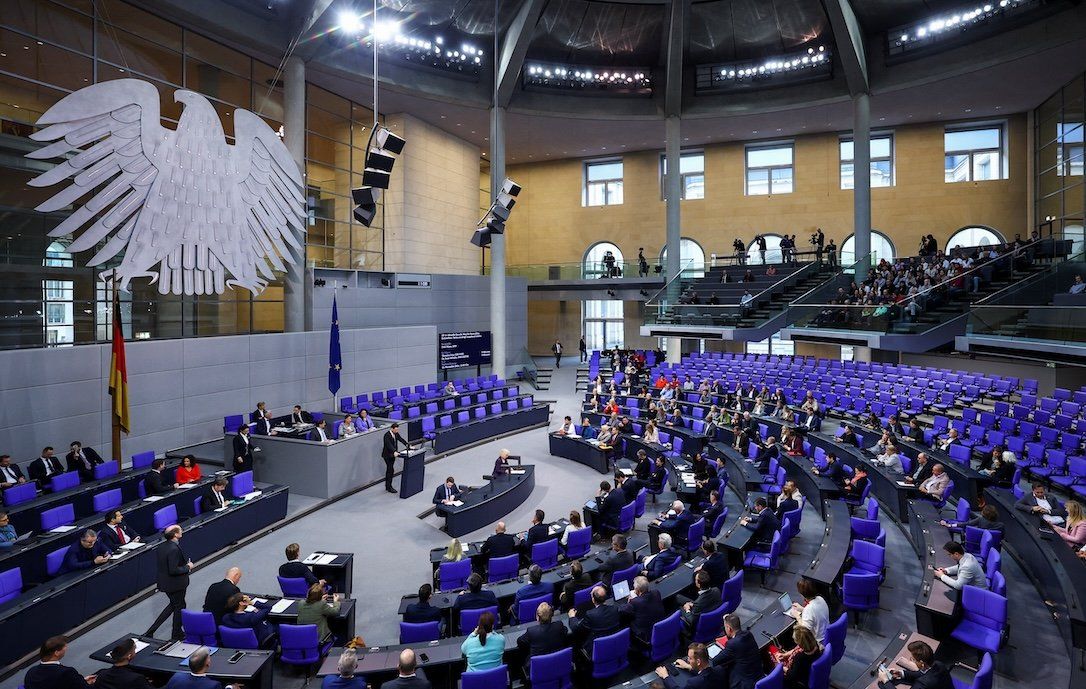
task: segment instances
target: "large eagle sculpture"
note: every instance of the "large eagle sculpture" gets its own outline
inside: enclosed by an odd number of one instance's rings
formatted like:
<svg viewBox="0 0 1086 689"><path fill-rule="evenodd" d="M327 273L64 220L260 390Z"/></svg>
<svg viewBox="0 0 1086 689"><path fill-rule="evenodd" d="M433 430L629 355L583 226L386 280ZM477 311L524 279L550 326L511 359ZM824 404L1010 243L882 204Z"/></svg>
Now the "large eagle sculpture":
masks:
<svg viewBox="0 0 1086 689"><path fill-rule="evenodd" d="M220 294L234 285L259 295L277 272L304 252L305 210L301 172L276 133L258 116L244 109L233 110L235 145L228 145L218 113L205 97L189 90L177 90L173 98L185 106L175 131L161 126L159 94L154 85L134 78L99 83L67 95L42 115L32 139L52 143L26 155L41 160L71 156L29 182L32 187L47 187L70 179L69 185L36 208L43 212L57 211L90 196L49 234L55 238L86 228L67 249L72 253L89 250L105 242L88 263L96 267L123 253L114 275L123 290L133 278L150 278L161 294Z"/></svg>

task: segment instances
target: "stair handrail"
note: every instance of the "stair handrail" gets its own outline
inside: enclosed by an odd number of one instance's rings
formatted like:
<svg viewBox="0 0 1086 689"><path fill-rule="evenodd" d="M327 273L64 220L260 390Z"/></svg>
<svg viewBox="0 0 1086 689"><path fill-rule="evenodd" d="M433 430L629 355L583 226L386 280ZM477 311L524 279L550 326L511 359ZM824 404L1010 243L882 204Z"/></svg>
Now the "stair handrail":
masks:
<svg viewBox="0 0 1086 689"><path fill-rule="evenodd" d="M686 261L684 265L681 266L674 276L671 276L660 289L646 300L646 305L658 305L653 303L662 293L666 293L669 288L676 279L680 279L685 271L696 262L691 258Z"/></svg>
<svg viewBox="0 0 1086 689"><path fill-rule="evenodd" d="M873 251L862 256L861 258L846 266L842 266L839 271L830 276L825 280L798 297L787 305L789 308L795 306L806 306L809 304L799 303L809 295L823 288L830 280L840 276L845 273L850 269L854 270L856 266L864 262L869 262L871 258L877 254Z"/></svg>
<svg viewBox="0 0 1086 689"><path fill-rule="evenodd" d="M1033 281L1037 281L1048 276L1052 271L1058 271L1059 263L1053 263L1045 269L1027 277L1022 280L1010 284L974 303L974 306L1002 306L998 304L988 302L1010 290L1016 290ZM1086 260L1086 251L1080 251L1079 253L1065 258L1063 262L1070 262ZM1038 307L1045 305L1036 305Z"/></svg>

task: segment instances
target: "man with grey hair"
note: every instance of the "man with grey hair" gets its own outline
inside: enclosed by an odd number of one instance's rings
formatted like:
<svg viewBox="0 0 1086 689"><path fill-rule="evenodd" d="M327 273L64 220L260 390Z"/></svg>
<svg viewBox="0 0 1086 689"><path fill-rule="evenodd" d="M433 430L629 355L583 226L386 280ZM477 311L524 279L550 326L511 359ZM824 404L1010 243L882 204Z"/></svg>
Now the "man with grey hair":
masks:
<svg viewBox="0 0 1086 689"><path fill-rule="evenodd" d="M111 552L98 538L97 533L91 529L85 529L79 540L71 545L67 550L58 573L62 574L91 568L108 562Z"/></svg>
<svg viewBox="0 0 1086 689"><path fill-rule="evenodd" d="M398 677L381 685L385 689L431 689L431 683L426 679L425 675L417 666L416 653L411 649L405 649L400 653L398 665Z"/></svg>
<svg viewBox="0 0 1086 689"><path fill-rule="evenodd" d="M178 672L174 674L166 685L166 689L224 689L222 683L207 676L211 666L211 655L208 647L200 646L188 657L188 674ZM225 689L241 689L241 685L231 685L225 686Z"/></svg>
<svg viewBox="0 0 1086 689"><path fill-rule="evenodd" d="M658 578L672 569L672 565L676 565L681 558L681 553L672 548L672 537L666 533L661 533L658 538L658 546L659 550L656 554L648 556L645 561L645 569L642 574L653 580Z"/></svg>
<svg viewBox="0 0 1086 689"><path fill-rule="evenodd" d="M619 607L606 604L609 598L608 590L602 586L596 586L591 593L592 606L583 616L579 616L575 608L570 610L569 614L571 631L574 638L574 642L582 646L591 658L592 643L594 639L604 637L617 632L622 628Z"/></svg>
<svg viewBox="0 0 1086 689"><path fill-rule="evenodd" d="M326 689L366 689L366 683L363 677L355 675L357 667L357 658L355 649L344 649L338 660L337 667L338 675L326 678L322 687Z"/></svg>
<svg viewBox="0 0 1086 689"><path fill-rule="evenodd" d="M637 576L633 582L633 589L626 603L621 606L620 612L623 623L630 628L633 641L643 647L649 647L653 626L668 615L663 606L661 596L658 590L650 588L648 579L643 576Z"/></svg>
<svg viewBox="0 0 1086 689"><path fill-rule="evenodd" d="M622 534L614 534L611 539L611 549L603 558L603 562L598 569L599 581L610 586L612 573L631 567L635 561L633 554L628 549L628 538Z"/></svg>

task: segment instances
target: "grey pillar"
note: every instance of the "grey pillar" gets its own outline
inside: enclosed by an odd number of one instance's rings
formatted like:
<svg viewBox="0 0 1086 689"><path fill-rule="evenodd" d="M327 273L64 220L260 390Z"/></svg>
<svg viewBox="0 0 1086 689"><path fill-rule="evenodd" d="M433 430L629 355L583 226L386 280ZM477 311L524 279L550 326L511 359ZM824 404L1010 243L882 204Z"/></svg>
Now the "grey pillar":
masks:
<svg viewBox="0 0 1086 689"><path fill-rule="evenodd" d="M285 145L305 178L305 63L299 57L290 57L286 62L284 74L284 119ZM284 324L286 332L298 332L305 331L307 326L304 281L306 259L303 240L303 249L300 256L296 256L294 261L288 261L284 280Z"/></svg>
<svg viewBox="0 0 1086 689"><path fill-rule="evenodd" d="M681 286L681 279L671 280L681 271L681 214L680 210L681 196L680 151L681 144L680 119L677 115L666 117L665 148L667 174L665 180L666 220L666 279L670 281L666 299L671 304L675 304L680 296ZM681 356L681 338L667 338L667 361L677 363Z"/></svg>
<svg viewBox="0 0 1086 689"><path fill-rule="evenodd" d="M491 245L491 275L490 279L491 297L490 319L492 335L492 371L504 379L506 371L506 286L505 239L504 235L493 235ZM491 201L495 198L505 178L505 109L501 107L492 107L490 125Z"/></svg>
<svg viewBox="0 0 1086 689"><path fill-rule="evenodd" d="M870 108L869 97L865 92L854 97L854 123L853 132L854 154L854 254L857 261L871 253L871 199L870 176ZM855 276L856 282L861 282L868 276L869 260L856 265Z"/></svg>

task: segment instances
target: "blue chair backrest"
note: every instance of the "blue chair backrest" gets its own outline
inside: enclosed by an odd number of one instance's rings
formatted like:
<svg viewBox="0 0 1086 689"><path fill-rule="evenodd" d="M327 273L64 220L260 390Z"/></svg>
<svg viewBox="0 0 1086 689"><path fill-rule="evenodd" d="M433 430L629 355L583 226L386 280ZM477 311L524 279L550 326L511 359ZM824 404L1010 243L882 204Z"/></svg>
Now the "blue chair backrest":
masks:
<svg viewBox="0 0 1086 689"><path fill-rule="evenodd" d="M621 508L619 516L618 531L625 532L632 530L634 528L635 520L636 501L632 501Z"/></svg>
<svg viewBox="0 0 1086 689"><path fill-rule="evenodd" d="M574 592L573 603L574 601L574 607L580 607L589 603L591 599L591 593L597 584L593 584L593 585L586 587Z"/></svg>
<svg viewBox="0 0 1086 689"><path fill-rule="evenodd" d="M710 537L714 539L718 537L727 518L729 511L729 507L724 507L720 515L715 519L710 532Z"/></svg>
<svg viewBox="0 0 1086 689"><path fill-rule="evenodd" d="M1007 599L1003 596L990 591L971 586L963 586L961 600L962 617L963 621L969 621L992 630L1001 631L1007 619Z"/></svg>
<svg viewBox="0 0 1086 689"><path fill-rule="evenodd" d="M559 546L559 540L555 538L539 543L533 544L531 552L531 559L532 563L538 565L544 569L548 569L557 566Z"/></svg>
<svg viewBox="0 0 1086 689"><path fill-rule="evenodd" d="M134 454L131 458L133 469L139 469L151 466L155 458L155 452L152 450Z"/></svg>
<svg viewBox="0 0 1086 689"><path fill-rule="evenodd" d="M719 634L723 627L723 619L727 612L728 602L723 602L718 608L706 612L699 615L694 628L692 640L701 643L707 643L716 638Z"/></svg>
<svg viewBox="0 0 1086 689"><path fill-rule="evenodd" d="M223 647L241 649L259 649L259 643L254 630L251 628L234 628L223 625L219 625L219 634Z"/></svg>
<svg viewBox="0 0 1086 689"><path fill-rule="evenodd" d="M95 480L102 480L119 474L119 463L115 461L106 461L101 464L95 466L93 472L93 476Z"/></svg>
<svg viewBox="0 0 1086 689"><path fill-rule="evenodd" d="M462 635L468 634L478 626L479 619L484 612L491 612L495 617L495 621L500 620L498 606L492 606L483 608L464 610L460 611L458 632Z"/></svg>
<svg viewBox="0 0 1086 689"><path fill-rule="evenodd" d="M115 488L95 494L92 498L92 507L95 513L101 513L119 507L123 500L121 488Z"/></svg>
<svg viewBox="0 0 1086 689"><path fill-rule="evenodd" d="M438 418L438 423L441 428L446 428L451 427L452 423L452 415L444 415Z"/></svg>
<svg viewBox="0 0 1086 689"><path fill-rule="evenodd" d="M185 634L184 642L208 646L217 646L216 626L214 617L212 613L183 609L181 613L183 630Z"/></svg>
<svg viewBox="0 0 1086 689"><path fill-rule="evenodd" d="M277 577L279 585L284 597L291 598L306 598L309 586L305 578L300 578Z"/></svg>
<svg viewBox="0 0 1086 689"><path fill-rule="evenodd" d="M878 574L865 572L866 573L845 573L842 582L842 603L848 610L869 610L877 607L879 599L879 587L880 579Z"/></svg>
<svg viewBox="0 0 1086 689"><path fill-rule="evenodd" d="M518 602L516 610L516 620L522 623L530 621L535 619L536 611L540 604L544 603L553 604L554 595L545 595L528 599L523 599Z"/></svg>
<svg viewBox="0 0 1086 689"><path fill-rule="evenodd" d="M832 643L832 663L835 664L843 657L845 649L845 642L848 624L848 617L847 613L842 613L836 620L828 625L826 631L826 638L827 646Z"/></svg>
<svg viewBox="0 0 1086 689"><path fill-rule="evenodd" d="M519 571L519 555L514 554L509 556L494 558L490 558L488 565L488 582L494 582L515 578Z"/></svg>
<svg viewBox="0 0 1086 689"><path fill-rule="evenodd" d="M434 621L433 622L413 623L399 622L400 633L399 644L405 644L434 641L440 638L440 622Z"/></svg>
<svg viewBox="0 0 1086 689"><path fill-rule="evenodd" d="M658 663L674 654L679 644L682 627L680 612L676 611L668 617L653 625L650 641L650 660L654 663Z"/></svg>
<svg viewBox="0 0 1086 689"><path fill-rule="evenodd" d="M633 564L630 567L613 572L611 581L613 586L616 582L624 581L632 585L634 578L639 575L643 567L640 563Z"/></svg>
<svg viewBox="0 0 1086 689"><path fill-rule="evenodd" d="M573 653L571 647L549 654L534 656L529 659L529 678L533 689L568 689L571 685L571 676L573 668Z"/></svg>
<svg viewBox="0 0 1086 689"><path fill-rule="evenodd" d="M225 433L236 433L240 427L244 422L244 415L238 414L226 416L224 418L223 428Z"/></svg>
<svg viewBox="0 0 1086 689"><path fill-rule="evenodd" d="M704 537L705 529L705 522L704 518L700 518L688 527L687 538L687 549L692 551L700 548Z"/></svg>
<svg viewBox="0 0 1086 689"><path fill-rule="evenodd" d="M51 552L46 555L46 570L49 576L56 576L58 573L68 549L68 546L66 546Z"/></svg>
<svg viewBox="0 0 1086 689"><path fill-rule="evenodd" d="M592 644L592 676L597 679L611 677L625 669L629 664L628 654L630 643L630 628L624 628L617 632L607 636L595 638Z"/></svg>
<svg viewBox="0 0 1086 689"><path fill-rule="evenodd" d="M725 614L733 612L738 608L742 601L744 570L740 568L735 574L725 581L722 591L722 599L726 606Z"/></svg>
<svg viewBox="0 0 1086 689"><path fill-rule="evenodd" d="M155 529L160 531L173 524L177 524L178 518L176 505L172 504L157 510L153 514L153 525Z"/></svg>
<svg viewBox="0 0 1086 689"><path fill-rule="evenodd" d="M812 663L808 683L808 689L829 689L830 685L830 673L832 666L832 657L833 655L832 644L828 641L820 657Z"/></svg>
<svg viewBox="0 0 1086 689"><path fill-rule="evenodd" d="M51 492L58 492L71 489L77 487L81 481L77 471L72 471L54 475L50 482Z"/></svg>
<svg viewBox="0 0 1086 689"><path fill-rule="evenodd" d="M508 667L504 663L494 668L463 673L461 677L461 689L503 689L509 686Z"/></svg>
<svg viewBox="0 0 1086 689"><path fill-rule="evenodd" d="M439 565L438 577L440 591L449 591L465 587L467 577L471 574L471 562L469 558L455 562L444 562Z"/></svg>
<svg viewBox="0 0 1086 689"><path fill-rule="evenodd" d="M0 604L5 603L17 597L21 594L23 584L21 572L21 568L17 567L0 572Z"/></svg>
<svg viewBox="0 0 1086 689"><path fill-rule="evenodd" d="M239 498L254 491L254 482L253 471L250 470L236 474L232 477L231 488L232 497Z"/></svg>
<svg viewBox="0 0 1086 689"><path fill-rule="evenodd" d="M568 532L567 543L565 550L567 559L576 559L582 557L587 554L590 548L592 536L592 529L587 527Z"/></svg>
<svg viewBox="0 0 1086 689"><path fill-rule="evenodd" d="M60 526L73 524L75 521L74 505L70 504L65 504L57 507L45 510L40 515L40 523L42 531L47 531Z"/></svg>
<svg viewBox="0 0 1086 689"><path fill-rule="evenodd" d="M777 663L771 673L762 679L757 681L755 685L755 689L783 689L783 666Z"/></svg>
<svg viewBox="0 0 1086 689"><path fill-rule="evenodd" d="M33 500L37 495L37 488L35 483L31 482L26 483L8 488L3 491L3 503L7 506L12 506Z"/></svg>

